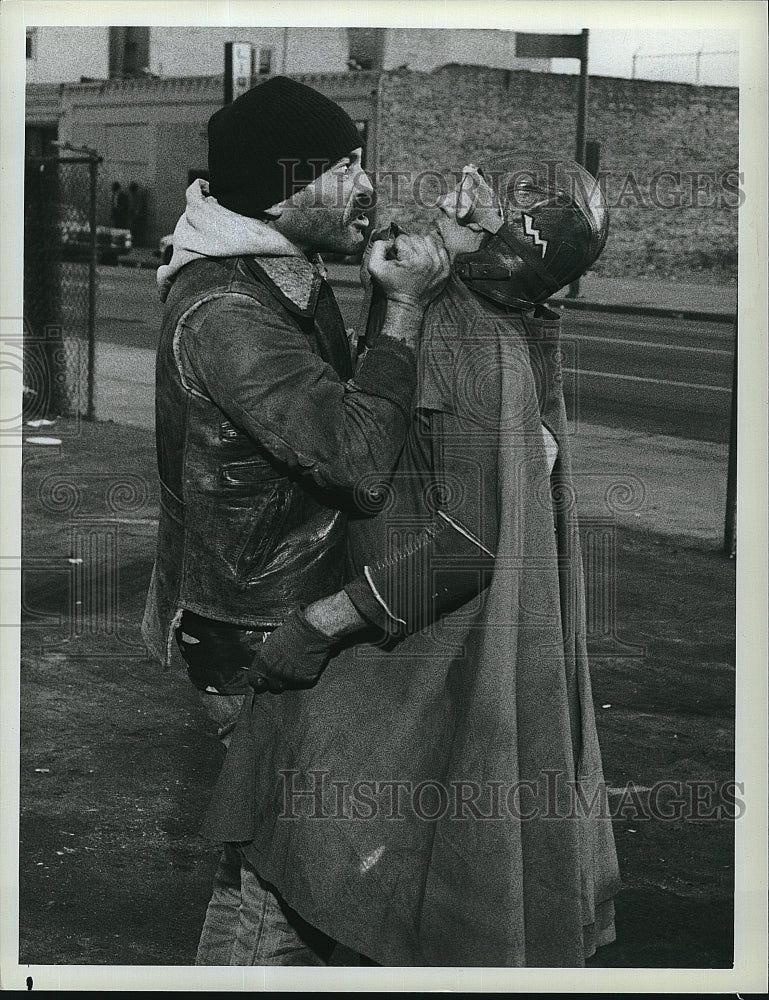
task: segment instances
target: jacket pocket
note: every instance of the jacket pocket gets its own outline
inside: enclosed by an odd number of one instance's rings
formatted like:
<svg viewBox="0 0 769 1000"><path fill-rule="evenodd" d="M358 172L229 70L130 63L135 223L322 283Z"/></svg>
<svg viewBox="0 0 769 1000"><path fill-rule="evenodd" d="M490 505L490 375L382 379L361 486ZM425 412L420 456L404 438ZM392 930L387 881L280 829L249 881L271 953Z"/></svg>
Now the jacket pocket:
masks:
<svg viewBox="0 0 769 1000"><path fill-rule="evenodd" d="M235 567L238 580L246 581L257 577L268 561L280 539L280 534L288 516L292 497L291 490L274 489L262 509L261 515L248 531L237 557Z"/></svg>
<svg viewBox="0 0 769 1000"><path fill-rule="evenodd" d="M239 489L277 482L284 478L269 462L261 458L252 458L247 460L230 462L221 465L219 471L219 483L225 489Z"/></svg>

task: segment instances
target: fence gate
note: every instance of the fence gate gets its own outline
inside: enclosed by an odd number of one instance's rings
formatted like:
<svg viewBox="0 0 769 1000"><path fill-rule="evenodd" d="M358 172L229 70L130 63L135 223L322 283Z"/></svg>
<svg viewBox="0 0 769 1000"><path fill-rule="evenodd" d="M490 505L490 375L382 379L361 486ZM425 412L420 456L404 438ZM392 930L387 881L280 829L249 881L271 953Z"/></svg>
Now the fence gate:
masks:
<svg viewBox="0 0 769 1000"><path fill-rule="evenodd" d="M97 253L96 204L99 157L95 155L75 158L29 157L25 160L24 231L24 419L80 414L91 420L94 414L94 362L97 277Z"/></svg>

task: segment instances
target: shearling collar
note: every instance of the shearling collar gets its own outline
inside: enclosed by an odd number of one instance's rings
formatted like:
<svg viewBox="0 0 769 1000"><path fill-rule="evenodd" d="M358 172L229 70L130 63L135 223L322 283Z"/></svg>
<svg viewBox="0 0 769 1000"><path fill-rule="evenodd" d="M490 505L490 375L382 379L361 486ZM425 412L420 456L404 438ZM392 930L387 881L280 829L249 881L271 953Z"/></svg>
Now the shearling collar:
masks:
<svg viewBox="0 0 769 1000"><path fill-rule="evenodd" d="M311 261L304 257L293 257L251 256L246 259L246 265L259 280L266 284L282 304L291 311L308 318L314 314L322 282L327 272L318 254Z"/></svg>

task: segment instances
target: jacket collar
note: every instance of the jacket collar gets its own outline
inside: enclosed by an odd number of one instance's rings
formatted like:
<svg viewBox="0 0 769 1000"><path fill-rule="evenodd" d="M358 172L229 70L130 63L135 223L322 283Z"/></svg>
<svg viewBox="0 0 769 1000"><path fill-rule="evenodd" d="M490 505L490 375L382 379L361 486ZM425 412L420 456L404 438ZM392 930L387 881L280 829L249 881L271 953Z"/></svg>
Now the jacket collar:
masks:
<svg viewBox="0 0 769 1000"><path fill-rule="evenodd" d="M287 309L303 317L310 317L314 314L322 283L327 273L319 254L310 260L302 256L269 256L253 255L243 258L247 269L270 290Z"/></svg>

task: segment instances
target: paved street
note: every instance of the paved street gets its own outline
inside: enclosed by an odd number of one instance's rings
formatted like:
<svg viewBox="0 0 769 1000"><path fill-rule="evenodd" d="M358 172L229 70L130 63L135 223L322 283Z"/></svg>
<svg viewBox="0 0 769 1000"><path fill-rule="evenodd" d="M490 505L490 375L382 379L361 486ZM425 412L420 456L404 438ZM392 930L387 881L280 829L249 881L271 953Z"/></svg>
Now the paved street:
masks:
<svg viewBox="0 0 769 1000"><path fill-rule="evenodd" d="M662 434L722 443L728 441L733 343L733 328L730 323L700 322L644 316L615 315L610 313L565 311L563 323L563 340L566 387L572 413L589 422L644 433ZM154 271L130 268L100 268L97 335L103 374L109 378L112 371L127 372L130 380L139 382L147 369L146 356L110 350L109 361L102 345L153 350L157 341L161 312ZM361 293L350 285L336 283L337 297L347 326L356 326ZM99 416L113 419L115 407L122 405L123 388L106 383L97 379L101 392ZM356 273L351 267L347 281Z"/></svg>
<svg viewBox="0 0 769 1000"><path fill-rule="evenodd" d="M733 329L727 324L574 311L565 313L563 320L565 360L572 354L573 362L566 370L571 376L572 397L581 417L598 423L710 441L728 441L733 353Z"/></svg>

